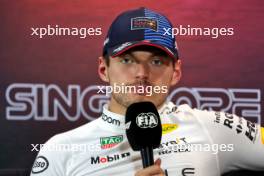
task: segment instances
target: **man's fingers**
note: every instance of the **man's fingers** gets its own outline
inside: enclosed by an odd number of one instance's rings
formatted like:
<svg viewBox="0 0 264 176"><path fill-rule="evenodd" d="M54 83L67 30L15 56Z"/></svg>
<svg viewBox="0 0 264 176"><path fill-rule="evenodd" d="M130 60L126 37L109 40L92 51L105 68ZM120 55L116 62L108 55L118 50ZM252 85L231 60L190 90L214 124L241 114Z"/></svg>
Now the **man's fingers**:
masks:
<svg viewBox="0 0 264 176"><path fill-rule="evenodd" d="M154 165L148 167L139 171L134 175L137 176L165 176L165 174L161 168L160 166L161 164L161 160L159 159L157 159L154 164Z"/></svg>
<svg viewBox="0 0 264 176"><path fill-rule="evenodd" d="M156 165L160 166L161 164L161 159L159 158L155 161L154 165Z"/></svg>
<svg viewBox="0 0 264 176"><path fill-rule="evenodd" d="M151 165L153 166L150 166L144 169L137 172L135 176L149 176L160 175L164 176L164 173L160 167L161 166L155 165Z"/></svg>

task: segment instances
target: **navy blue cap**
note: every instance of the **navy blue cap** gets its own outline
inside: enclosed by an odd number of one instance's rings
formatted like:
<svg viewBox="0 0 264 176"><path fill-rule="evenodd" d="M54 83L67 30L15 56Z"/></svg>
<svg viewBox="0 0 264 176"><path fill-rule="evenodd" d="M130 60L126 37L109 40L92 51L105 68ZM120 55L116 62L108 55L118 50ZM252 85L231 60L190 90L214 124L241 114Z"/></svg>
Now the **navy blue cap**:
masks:
<svg viewBox="0 0 264 176"><path fill-rule="evenodd" d="M136 46L146 45L155 47L160 49L164 51L171 57L177 59L178 57L178 51L176 41L174 36L169 35L165 35L165 29L173 28L172 23L168 19L168 18L156 12L151 10L143 7L133 10L126 11L117 16L113 22L110 27L106 38L104 42L103 55L107 55L115 57Z"/></svg>

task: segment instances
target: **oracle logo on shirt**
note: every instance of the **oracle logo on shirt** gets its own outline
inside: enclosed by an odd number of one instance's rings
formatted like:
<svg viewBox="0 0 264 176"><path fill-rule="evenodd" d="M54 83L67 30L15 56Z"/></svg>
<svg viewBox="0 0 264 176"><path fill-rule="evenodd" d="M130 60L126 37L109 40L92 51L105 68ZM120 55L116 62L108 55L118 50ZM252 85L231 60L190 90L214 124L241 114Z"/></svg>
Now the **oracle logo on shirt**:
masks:
<svg viewBox="0 0 264 176"><path fill-rule="evenodd" d="M245 135L250 141L254 143L256 139L258 128L256 124L244 119L245 118L240 117L236 117L236 116L232 114L226 113L215 112L215 118L213 122L219 124L221 124L228 128L232 130L235 129L236 133L239 135Z"/></svg>

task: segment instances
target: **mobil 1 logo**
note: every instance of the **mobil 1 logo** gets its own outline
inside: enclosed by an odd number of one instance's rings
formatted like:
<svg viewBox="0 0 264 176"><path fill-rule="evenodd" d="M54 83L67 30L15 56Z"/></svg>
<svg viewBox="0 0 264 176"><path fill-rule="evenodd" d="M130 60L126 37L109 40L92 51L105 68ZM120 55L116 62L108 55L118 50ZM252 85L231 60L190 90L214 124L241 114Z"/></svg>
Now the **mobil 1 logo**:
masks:
<svg viewBox="0 0 264 176"><path fill-rule="evenodd" d="M91 157L91 164L103 164L112 162L117 161L121 159L128 158L130 155L130 153L128 152L124 153L111 155L101 156Z"/></svg>

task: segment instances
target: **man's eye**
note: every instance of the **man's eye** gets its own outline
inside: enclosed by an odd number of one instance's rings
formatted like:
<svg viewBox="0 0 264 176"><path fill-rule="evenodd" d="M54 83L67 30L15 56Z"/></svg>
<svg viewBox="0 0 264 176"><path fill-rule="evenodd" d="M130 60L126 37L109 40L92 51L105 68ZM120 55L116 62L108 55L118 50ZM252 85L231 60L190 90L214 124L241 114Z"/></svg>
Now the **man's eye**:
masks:
<svg viewBox="0 0 264 176"><path fill-rule="evenodd" d="M153 65L162 65L164 63L160 60L162 59L153 59L152 62Z"/></svg>
<svg viewBox="0 0 264 176"><path fill-rule="evenodd" d="M121 59L121 63L125 64L129 64L134 62L133 61L131 58L125 57Z"/></svg>

